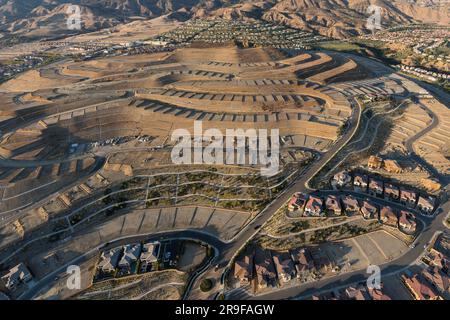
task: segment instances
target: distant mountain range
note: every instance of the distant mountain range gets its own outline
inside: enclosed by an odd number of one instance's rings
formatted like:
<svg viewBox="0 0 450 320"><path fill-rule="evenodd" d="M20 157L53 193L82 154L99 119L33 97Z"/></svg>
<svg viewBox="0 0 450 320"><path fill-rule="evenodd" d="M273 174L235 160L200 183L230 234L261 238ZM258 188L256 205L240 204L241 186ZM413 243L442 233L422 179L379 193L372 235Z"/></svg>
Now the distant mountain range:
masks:
<svg viewBox="0 0 450 320"><path fill-rule="evenodd" d="M183 20L194 18L258 19L318 32L323 35L340 38L367 33L366 22L369 15L368 8L371 4L381 7L382 15L381 22L383 26L390 26L414 22L438 23L444 25L450 25L449 2L442 0L290 0L269 0L265 1L249 0L0 0L0 32L11 35L33 37L56 36L68 33L66 24L68 7L72 4L80 5L84 30L92 30L109 27L139 18L154 18L165 15L172 19Z"/></svg>

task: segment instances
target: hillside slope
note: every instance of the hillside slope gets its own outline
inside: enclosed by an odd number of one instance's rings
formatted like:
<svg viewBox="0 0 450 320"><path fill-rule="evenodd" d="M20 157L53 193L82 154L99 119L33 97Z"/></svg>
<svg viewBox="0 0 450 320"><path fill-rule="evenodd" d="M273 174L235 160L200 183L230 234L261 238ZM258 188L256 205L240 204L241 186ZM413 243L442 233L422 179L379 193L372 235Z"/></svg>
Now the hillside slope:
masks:
<svg viewBox="0 0 450 320"><path fill-rule="evenodd" d="M450 24L449 4L438 0L429 1L421 0L412 1L400 0L391 1L387 0L269 0L265 1L251 0L0 0L0 31L10 35L34 37L61 35L74 32L67 29L67 11L70 4L80 5L81 11L83 32L108 27L136 19L151 18L167 15L176 19L203 18L248 19L259 19L271 22L285 24L290 26L318 32L323 35L340 38L362 34L370 31L366 27L369 5L376 5L381 7L382 16L381 23L384 27L420 21L446 25Z"/></svg>

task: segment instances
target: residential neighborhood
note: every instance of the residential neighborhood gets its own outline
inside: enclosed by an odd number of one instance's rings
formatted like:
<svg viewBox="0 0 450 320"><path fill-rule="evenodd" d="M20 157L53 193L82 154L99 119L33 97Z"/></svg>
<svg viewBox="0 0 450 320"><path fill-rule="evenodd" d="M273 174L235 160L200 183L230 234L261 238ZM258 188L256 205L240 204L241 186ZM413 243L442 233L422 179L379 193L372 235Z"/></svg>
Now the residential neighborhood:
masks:
<svg viewBox="0 0 450 320"><path fill-rule="evenodd" d="M347 172L341 172L333 177L331 183L333 191L324 190L309 194L297 193L292 196L288 205L288 211L296 216L313 217L320 217L325 216L329 217L345 215L349 217L360 214L366 219L375 219L388 226L397 228L406 233L411 234L416 231L416 220L415 215L419 214L427 216L432 214L436 206L436 199L431 195L421 194L406 187L392 183L360 173L351 174ZM403 209L397 209L391 206L390 203L403 207Z"/></svg>
<svg viewBox="0 0 450 320"><path fill-rule="evenodd" d="M234 262L233 271L233 278L237 283L238 287L248 288L253 292L260 292L272 287L280 287L287 286L294 281L298 281L301 283L317 279L334 270L334 263L326 256L317 251L317 248L298 248L282 252L267 250L257 247L254 251L244 254Z"/></svg>

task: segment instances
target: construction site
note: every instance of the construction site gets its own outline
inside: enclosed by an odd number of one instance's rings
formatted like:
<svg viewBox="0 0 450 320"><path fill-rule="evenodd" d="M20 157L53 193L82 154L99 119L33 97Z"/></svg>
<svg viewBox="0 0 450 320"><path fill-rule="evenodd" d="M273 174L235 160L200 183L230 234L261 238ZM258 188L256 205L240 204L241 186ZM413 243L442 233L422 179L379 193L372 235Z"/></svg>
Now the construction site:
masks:
<svg viewBox="0 0 450 320"><path fill-rule="evenodd" d="M76 258L87 254L91 265L97 249L106 243L130 236L187 230L199 231L223 242L234 241L262 211L317 160L321 159L353 129L349 122L357 120L363 99L375 96L392 96L400 101L419 92L410 81L396 77L389 68L367 59L346 54L297 48L281 49L274 46L246 46L226 39L217 43L204 40L213 34L197 35L192 43L172 51L138 55L105 57L83 61L65 60L23 73L0 85L0 130L0 264L6 270L23 261L38 280L57 271ZM204 129L278 129L280 134L280 168L274 176L260 176L258 166L211 164L175 165L170 154L175 144L171 136L176 129L192 130L196 121L201 121ZM444 134L450 128L448 108L433 100L420 100L419 104L410 102L399 118L395 118L386 144L395 152L399 147L406 155L408 138L420 132L433 121L428 108L439 120L435 128L412 143L414 151L443 175L448 175L448 137ZM367 147L369 134L377 132L379 125L365 113L359 133L359 139L348 152L357 152ZM52 262L41 264L36 259L56 257ZM429 171L420 178L433 178ZM181 297L178 289L170 296ZM161 39L168 40L175 30ZM21 291L11 296L20 297ZM342 163L335 161L336 169ZM176 275L184 280L185 274Z"/></svg>

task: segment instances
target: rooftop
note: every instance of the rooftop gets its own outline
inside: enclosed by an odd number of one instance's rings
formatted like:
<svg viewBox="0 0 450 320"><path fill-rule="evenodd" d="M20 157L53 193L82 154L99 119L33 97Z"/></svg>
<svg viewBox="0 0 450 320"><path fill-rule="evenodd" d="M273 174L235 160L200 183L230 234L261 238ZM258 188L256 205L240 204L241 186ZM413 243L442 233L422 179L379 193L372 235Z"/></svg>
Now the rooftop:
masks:
<svg viewBox="0 0 450 320"><path fill-rule="evenodd" d="M119 262L119 266L122 267L127 267L131 266L132 263L136 262L139 258L141 251L141 245L139 244L129 244L124 246L124 253L120 261Z"/></svg>
<svg viewBox="0 0 450 320"><path fill-rule="evenodd" d="M12 289L22 282L27 282L31 280L32 276L28 269L23 262L14 267L9 270L8 273L1 278L8 289Z"/></svg>

